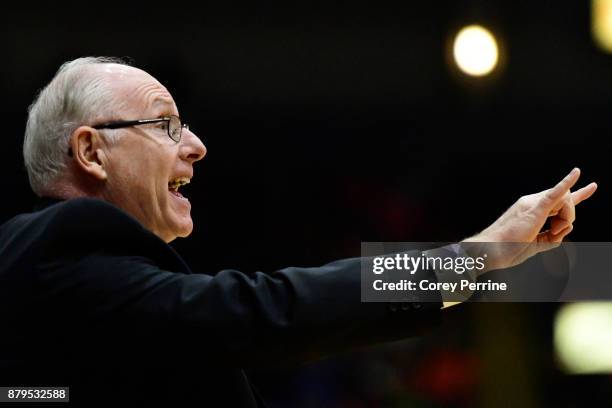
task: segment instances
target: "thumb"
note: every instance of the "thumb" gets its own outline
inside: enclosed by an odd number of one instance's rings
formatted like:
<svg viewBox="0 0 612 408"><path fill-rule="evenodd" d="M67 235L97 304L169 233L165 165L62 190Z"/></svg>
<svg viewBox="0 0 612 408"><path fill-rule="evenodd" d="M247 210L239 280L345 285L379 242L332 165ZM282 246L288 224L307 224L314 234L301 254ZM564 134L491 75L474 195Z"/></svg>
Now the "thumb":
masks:
<svg viewBox="0 0 612 408"><path fill-rule="evenodd" d="M573 230L573 225L571 224L567 226L567 227L555 234L554 235L552 230L545 231L538 234L535 247L534 246L535 253L539 253L547 251L551 249L557 248L562 242L565 237Z"/></svg>

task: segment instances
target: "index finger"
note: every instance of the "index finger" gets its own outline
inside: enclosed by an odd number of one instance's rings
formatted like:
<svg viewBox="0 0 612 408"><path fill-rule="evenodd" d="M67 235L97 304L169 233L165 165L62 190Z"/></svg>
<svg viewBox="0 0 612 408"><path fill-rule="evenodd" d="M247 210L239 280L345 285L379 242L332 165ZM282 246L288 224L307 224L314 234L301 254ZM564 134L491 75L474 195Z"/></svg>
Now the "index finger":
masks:
<svg viewBox="0 0 612 408"><path fill-rule="evenodd" d="M562 180L556 185L552 188L548 190L544 196L542 204L546 212L550 212L558 202L562 199L564 195L571 187L575 185L580 175L580 170L576 167Z"/></svg>

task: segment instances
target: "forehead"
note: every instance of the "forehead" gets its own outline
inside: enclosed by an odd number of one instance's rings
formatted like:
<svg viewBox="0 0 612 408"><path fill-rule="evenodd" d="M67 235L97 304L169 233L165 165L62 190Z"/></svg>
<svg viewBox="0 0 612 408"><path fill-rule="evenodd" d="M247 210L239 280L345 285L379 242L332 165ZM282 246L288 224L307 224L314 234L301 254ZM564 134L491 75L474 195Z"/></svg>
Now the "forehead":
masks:
<svg viewBox="0 0 612 408"><path fill-rule="evenodd" d="M176 106L171 94L163 85L152 76L144 71L137 68L115 64L107 64L102 67L102 72L108 79L113 91L121 103L123 109L134 114L148 114L155 115L172 113L176 114Z"/></svg>

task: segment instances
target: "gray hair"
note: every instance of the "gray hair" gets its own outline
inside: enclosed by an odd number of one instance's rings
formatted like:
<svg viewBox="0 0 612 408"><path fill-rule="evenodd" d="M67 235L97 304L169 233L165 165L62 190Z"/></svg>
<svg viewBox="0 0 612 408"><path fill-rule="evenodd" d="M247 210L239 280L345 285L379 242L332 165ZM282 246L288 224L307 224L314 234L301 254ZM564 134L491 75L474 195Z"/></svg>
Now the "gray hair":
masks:
<svg viewBox="0 0 612 408"><path fill-rule="evenodd" d="M83 57L64 63L47 86L43 88L29 108L23 147L24 160L32 190L38 195L43 195L67 168L69 141L71 135L78 127L95 120L105 113L112 114L112 107L117 108L113 92L103 75L96 75L91 73L92 66L102 64L112 64L129 65L125 60L111 57Z"/></svg>

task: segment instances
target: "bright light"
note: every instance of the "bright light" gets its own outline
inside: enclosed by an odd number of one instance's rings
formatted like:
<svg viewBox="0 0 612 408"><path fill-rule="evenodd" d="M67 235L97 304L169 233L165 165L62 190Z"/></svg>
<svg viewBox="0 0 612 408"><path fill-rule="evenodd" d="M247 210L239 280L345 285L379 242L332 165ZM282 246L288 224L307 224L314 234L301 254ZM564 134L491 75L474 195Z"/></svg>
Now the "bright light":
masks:
<svg viewBox="0 0 612 408"><path fill-rule="evenodd" d="M592 10L591 17L591 27L593 36L595 41L599 47L608 52L612 52L612 0L592 0L591 5Z"/></svg>
<svg viewBox="0 0 612 408"><path fill-rule="evenodd" d="M569 373L579 374L612 373L612 303L606 302L590 302L565 305L558 313L555 321L554 336L555 350L560 362Z"/></svg>
<svg viewBox="0 0 612 408"><path fill-rule="evenodd" d="M471 25L460 30L455 39L453 47L453 53L455 61L459 68L468 75L475 76L484 76L491 72L497 64L498 60L498 47L495 38L488 30L481 26L477 25Z"/></svg>

